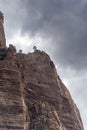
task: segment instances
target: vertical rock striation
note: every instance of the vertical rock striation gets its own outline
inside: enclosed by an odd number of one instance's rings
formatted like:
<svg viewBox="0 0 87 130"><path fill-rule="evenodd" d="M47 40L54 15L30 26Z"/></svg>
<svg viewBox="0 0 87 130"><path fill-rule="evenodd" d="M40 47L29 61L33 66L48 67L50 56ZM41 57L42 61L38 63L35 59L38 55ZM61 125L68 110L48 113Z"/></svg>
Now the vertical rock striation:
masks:
<svg viewBox="0 0 87 130"><path fill-rule="evenodd" d="M44 52L38 51L40 50L35 50L35 52L34 53L30 53L26 55L24 54L17 54L17 56L20 66L20 72L22 77L22 81L24 84L24 98L26 106L26 124L26 129L33 130L83 130L83 127L79 112L70 95L69 92L65 86L62 82L60 78L57 74L54 64L50 59L50 57Z"/></svg>
<svg viewBox="0 0 87 130"><path fill-rule="evenodd" d="M20 130L18 129L24 130L24 117L23 110L22 97L21 80L20 74L18 69L17 64L16 52L14 47L10 46L7 50L6 48L7 53L6 57L4 59L0 59L0 130Z"/></svg>

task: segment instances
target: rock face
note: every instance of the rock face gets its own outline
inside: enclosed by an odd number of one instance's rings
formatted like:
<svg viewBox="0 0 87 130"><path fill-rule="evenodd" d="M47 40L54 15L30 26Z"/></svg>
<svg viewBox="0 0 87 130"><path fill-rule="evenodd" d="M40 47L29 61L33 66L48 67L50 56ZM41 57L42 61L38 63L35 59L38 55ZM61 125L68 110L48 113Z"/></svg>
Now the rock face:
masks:
<svg viewBox="0 0 87 130"><path fill-rule="evenodd" d="M54 64L50 59L50 57L45 53L38 50L37 49L34 53L30 53L26 55L24 54L17 54L17 58L19 62L19 67L22 78L22 81L24 85L24 97L25 105L24 109L25 115L25 126L26 130L70 130L83 130L83 127L79 112L70 95L67 89L62 82L60 78L57 74Z"/></svg>
<svg viewBox="0 0 87 130"><path fill-rule="evenodd" d="M9 48L6 48L6 56L2 59L0 59L0 130L53 130L84 130L83 127L79 112L70 95L67 89L62 82L60 78L57 74L54 64L50 59L50 57L44 52L37 50L33 53L25 54L20 53L16 53L16 49L11 45L10 44Z"/></svg>
<svg viewBox="0 0 87 130"><path fill-rule="evenodd" d="M6 46L6 41L4 31L4 29L3 25L4 19L2 12L0 12L0 48L1 46L4 47Z"/></svg>
<svg viewBox="0 0 87 130"><path fill-rule="evenodd" d="M7 48L3 39L5 39L3 35L0 50L0 130L84 130L83 126L78 109L74 103L69 93L69 92L65 86L62 82L60 78L57 74L54 63L53 63L48 55L44 52L37 50L36 49L33 53L23 54L21 52L17 53L15 48L12 44Z"/></svg>
<svg viewBox="0 0 87 130"><path fill-rule="evenodd" d="M4 59L0 59L0 130L13 130L13 129L17 130L22 129L20 130L24 129L24 117L23 112L22 95L21 80L20 74L17 66L17 61L15 49L14 50L12 46L10 46L7 50L6 48L7 53L6 57Z"/></svg>

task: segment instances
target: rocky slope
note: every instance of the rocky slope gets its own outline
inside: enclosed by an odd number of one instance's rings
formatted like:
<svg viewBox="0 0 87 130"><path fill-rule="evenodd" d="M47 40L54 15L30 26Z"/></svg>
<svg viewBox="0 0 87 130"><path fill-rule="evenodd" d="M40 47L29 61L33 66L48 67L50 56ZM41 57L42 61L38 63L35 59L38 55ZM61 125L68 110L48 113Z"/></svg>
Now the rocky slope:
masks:
<svg viewBox="0 0 87 130"><path fill-rule="evenodd" d="M4 48L3 54L4 53L5 53L4 57L1 52L0 55L0 130L53 130L84 130L82 122L80 116L79 112L70 95L67 89L57 74L54 64L50 59L50 57L44 52L37 50L35 52L26 54L18 53L16 53L16 50L14 46L10 45L9 48Z"/></svg>
<svg viewBox="0 0 87 130"><path fill-rule="evenodd" d="M37 49L34 53L30 53L26 55L21 53L17 54L17 58L19 62L19 70L20 70L24 93L24 98L25 106L24 104L25 122L25 129L34 130L83 130L83 127L79 112L70 95L67 89L62 82L60 78L57 74L54 64L50 59L50 57L45 53L38 50Z"/></svg>

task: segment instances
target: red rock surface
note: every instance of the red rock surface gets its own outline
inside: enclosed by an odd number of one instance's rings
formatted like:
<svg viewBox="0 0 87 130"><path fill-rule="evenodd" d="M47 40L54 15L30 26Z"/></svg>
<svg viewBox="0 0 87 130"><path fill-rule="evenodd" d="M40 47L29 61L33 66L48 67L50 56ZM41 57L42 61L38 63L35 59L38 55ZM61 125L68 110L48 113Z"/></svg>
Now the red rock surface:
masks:
<svg viewBox="0 0 87 130"><path fill-rule="evenodd" d="M30 130L34 129L32 130L83 130L83 127L79 112L70 95L69 92L65 86L62 82L60 78L57 74L54 63L51 61L49 56L45 53L38 50L37 49L34 53L30 53L26 55L24 54L17 54L17 57L20 65L19 66L20 72L22 77L22 81L24 85L24 96L25 108L24 106L25 114L25 128Z"/></svg>
<svg viewBox="0 0 87 130"><path fill-rule="evenodd" d="M6 48L7 53L6 57L4 59L0 59L0 130L15 130L13 129L17 130L21 129L22 130L24 129L24 120L23 109L22 96L22 92L21 92L22 90L20 74L18 69L17 64L16 52L11 51L11 47L10 46L7 50Z"/></svg>

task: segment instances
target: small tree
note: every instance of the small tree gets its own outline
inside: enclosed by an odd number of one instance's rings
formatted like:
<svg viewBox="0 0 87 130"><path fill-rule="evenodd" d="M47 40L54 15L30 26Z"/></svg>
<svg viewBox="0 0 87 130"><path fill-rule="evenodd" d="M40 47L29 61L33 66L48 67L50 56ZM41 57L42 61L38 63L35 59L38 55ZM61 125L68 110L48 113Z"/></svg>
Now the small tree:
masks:
<svg viewBox="0 0 87 130"><path fill-rule="evenodd" d="M19 53L22 53L22 50L19 50Z"/></svg>
<svg viewBox="0 0 87 130"><path fill-rule="evenodd" d="M33 49L34 51L38 49L37 48L36 46L33 46Z"/></svg>

